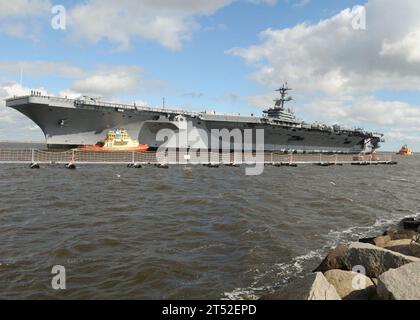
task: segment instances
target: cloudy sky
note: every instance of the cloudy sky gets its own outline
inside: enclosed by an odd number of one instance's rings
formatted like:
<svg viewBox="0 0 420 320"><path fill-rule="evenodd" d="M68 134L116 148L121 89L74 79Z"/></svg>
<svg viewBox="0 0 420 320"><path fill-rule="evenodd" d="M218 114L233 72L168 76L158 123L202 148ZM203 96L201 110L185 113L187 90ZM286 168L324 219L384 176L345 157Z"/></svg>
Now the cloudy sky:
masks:
<svg viewBox="0 0 420 320"><path fill-rule="evenodd" d="M389 0L211 0L70 0L66 1L42 0L0 0L0 140L43 141L43 133L31 121L4 106L4 99L13 95L27 94L33 88L47 94L74 97L86 94L111 100L142 103L159 106L165 96L168 105L194 110L215 110L229 113L260 114L264 108L271 105L276 93L272 91L286 80L293 89L294 100L290 105L301 119L363 128L384 133L386 137L385 150L394 150L406 143L420 151L420 0L402 0L397 2ZM51 9L58 5L65 7L65 29L52 28L60 22Z"/></svg>

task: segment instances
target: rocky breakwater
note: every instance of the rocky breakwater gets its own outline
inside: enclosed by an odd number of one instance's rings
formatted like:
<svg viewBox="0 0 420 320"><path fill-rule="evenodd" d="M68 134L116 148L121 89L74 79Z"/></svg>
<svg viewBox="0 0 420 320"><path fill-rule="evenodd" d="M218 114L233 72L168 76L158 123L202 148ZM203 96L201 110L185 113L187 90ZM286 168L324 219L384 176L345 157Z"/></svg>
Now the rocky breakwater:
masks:
<svg viewBox="0 0 420 320"><path fill-rule="evenodd" d="M331 251L318 267L310 274L276 290L262 296L260 300L420 300L420 221L413 218L405 218L397 226L388 228L382 235L372 238L367 238L348 244L341 244Z"/></svg>

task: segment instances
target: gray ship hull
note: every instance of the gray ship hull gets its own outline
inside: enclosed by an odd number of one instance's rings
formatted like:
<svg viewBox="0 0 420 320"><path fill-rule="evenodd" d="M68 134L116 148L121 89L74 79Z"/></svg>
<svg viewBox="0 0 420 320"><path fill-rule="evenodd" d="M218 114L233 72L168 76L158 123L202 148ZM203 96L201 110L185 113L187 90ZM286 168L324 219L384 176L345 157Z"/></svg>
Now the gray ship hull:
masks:
<svg viewBox="0 0 420 320"><path fill-rule="evenodd" d="M163 129L169 129L177 133L183 130L201 132L211 137L211 129L238 129L242 131L252 129L254 138L257 129L264 129L264 151L356 153L364 152L370 144L374 150L381 139L381 135L355 131L342 131L338 132L295 125L285 125L269 121L265 118L208 114L204 113L192 113L180 110L171 110L121 105L92 101L85 101L32 95L23 97L15 97L6 101L6 105L19 111L31 119L41 128L45 135L47 144L50 148L69 147L84 145L93 145L104 139L107 132L118 128L127 129L131 137L138 139L140 143L148 144L152 148L159 148L164 142L169 149L180 145L157 140L158 132ZM205 145L188 142L181 147L188 148L206 147ZM228 142L229 148L234 149L233 143Z"/></svg>

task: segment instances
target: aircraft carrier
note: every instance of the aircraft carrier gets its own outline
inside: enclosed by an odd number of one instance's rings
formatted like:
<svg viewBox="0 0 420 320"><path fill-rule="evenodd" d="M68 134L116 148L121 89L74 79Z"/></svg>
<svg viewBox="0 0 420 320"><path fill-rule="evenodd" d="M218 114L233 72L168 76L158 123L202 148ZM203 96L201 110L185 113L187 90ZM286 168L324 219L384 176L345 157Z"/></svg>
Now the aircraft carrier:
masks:
<svg viewBox="0 0 420 320"><path fill-rule="evenodd" d="M239 129L242 135L246 129L251 129L255 138L256 129L264 129L264 150L271 152L290 152L351 153L371 152L378 148L383 138L382 134L365 131L361 129L348 129L335 125L331 126L317 123L311 124L298 120L293 112L285 107L285 103L292 100L288 95L289 88L285 84L278 91L280 96L275 102L274 106L267 109L261 117L252 115L248 116L238 115L217 114L213 112L191 112L183 110L160 108L104 102L85 96L75 99L62 98L42 95L38 91L26 96L17 96L6 100L6 106L17 110L33 120L41 129L45 135L48 148L72 148L84 145L94 145L103 140L109 130L114 130L122 128L128 130L130 136L147 145L152 149L156 149L164 143L169 148L181 145L158 139L158 133L162 129L170 129L178 134L182 132L198 132L201 141L197 143L197 133L191 141L187 140L181 148L209 149L212 129L225 129L230 130ZM238 146L229 140L227 144L232 150ZM255 150L255 144L251 147Z"/></svg>

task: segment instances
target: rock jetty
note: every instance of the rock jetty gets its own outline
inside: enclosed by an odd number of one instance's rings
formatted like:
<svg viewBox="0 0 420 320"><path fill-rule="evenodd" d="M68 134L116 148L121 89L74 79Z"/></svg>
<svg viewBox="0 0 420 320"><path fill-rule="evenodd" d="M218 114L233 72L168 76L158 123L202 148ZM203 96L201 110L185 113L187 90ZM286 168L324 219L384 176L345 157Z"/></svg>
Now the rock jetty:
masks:
<svg viewBox="0 0 420 320"><path fill-rule="evenodd" d="M318 267L311 273L276 290L262 296L260 300L420 300L420 219L412 218L405 218L397 226L388 228L383 234L373 238L367 238L348 244L340 244L328 254Z"/></svg>

